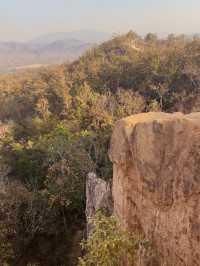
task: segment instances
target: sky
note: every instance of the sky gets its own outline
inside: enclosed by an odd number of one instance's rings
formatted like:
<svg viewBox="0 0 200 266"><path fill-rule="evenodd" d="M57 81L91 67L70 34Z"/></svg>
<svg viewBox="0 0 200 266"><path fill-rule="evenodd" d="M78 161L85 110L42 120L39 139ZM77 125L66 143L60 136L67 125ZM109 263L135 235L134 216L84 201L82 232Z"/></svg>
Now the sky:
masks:
<svg viewBox="0 0 200 266"><path fill-rule="evenodd" d="M78 30L82 29L102 31L112 33L121 33L133 30L141 34L149 32L154 32L159 34L176 33L176 34L183 33L189 34L196 33L200 33L200 0L0 0L0 40L28 40L39 36L45 34L56 32L64 32Z"/></svg>

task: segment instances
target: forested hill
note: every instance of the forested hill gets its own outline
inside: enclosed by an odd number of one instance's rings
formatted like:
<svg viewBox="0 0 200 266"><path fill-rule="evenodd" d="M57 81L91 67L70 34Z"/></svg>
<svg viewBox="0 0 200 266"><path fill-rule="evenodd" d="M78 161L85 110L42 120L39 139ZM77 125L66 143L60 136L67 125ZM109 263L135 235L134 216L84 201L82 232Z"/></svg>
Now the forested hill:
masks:
<svg viewBox="0 0 200 266"><path fill-rule="evenodd" d="M126 35L117 37L88 52L78 60L71 64L59 66L54 68L45 69L31 73L30 71L26 74L10 76L7 78L1 77L1 93L6 90L9 95L9 89L19 93L22 88L28 93L33 93L38 90L38 82L42 82L49 87L48 82L54 80L63 83L55 86L63 89L67 88L74 92L78 88L84 84L89 86L91 90L101 94L107 92L115 94L120 91L126 90L129 93L138 93L145 101L145 109L148 110L152 104L166 111L182 110L188 112L195 108L198 103L197 97L199 85L200 44L200 39L197 37L191 40L188 39L182 35L176 37L170 34L166 40L160 40L153 34L149 34L143 39L131 31ZM1 114L1 119L5 119L3 117L4 104ZM5 102L3 98L1 96L2 102ZM17 86L20 90L15 90Z"/></svg>
<svg viewBox="0 0 200 266"><path fill-rule="evenodd" d="M6 180L10 180L6 195L0 192L1 202L1 217L5 217L0 222L1 231L0 236L0 264L17 265L25 265L23 261L34 262L43 265L74 265L68 263L74 232L83 227L85 222L85 179L89 171L95 171L99 177L106 179L112 179L112 167L107 155L112 128L116 120L132 114L151 111L181 111L185 112L200 111L200 42L200 38L188 39L183 36L175 36L171 35L165 40L159 39L153 34L148 34L144 39L132 31L125 35L116 37L89 51L73 63L10 75L1 75L0 80L0 119L7 131L0 143L0 169L6 169Z"/></svg>

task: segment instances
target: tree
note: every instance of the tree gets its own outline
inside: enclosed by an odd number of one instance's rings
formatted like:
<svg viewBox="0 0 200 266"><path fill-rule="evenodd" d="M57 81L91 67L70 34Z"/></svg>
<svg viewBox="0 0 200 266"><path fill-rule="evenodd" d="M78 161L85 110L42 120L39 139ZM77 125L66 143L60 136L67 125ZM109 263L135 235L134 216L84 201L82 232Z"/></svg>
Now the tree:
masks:
<svg viewBox="0 0 200 266"><path fill-rule="evenodd" d="M146 245L148 243L141 240L141 238L130 234L125 230L122 229L117 219L113 216L107 217L100 212L99 211L91 221L94 227L93 231L89 237L87 241L83 241L82 246L86 253L84 257L79 259L79 266L120 266L123 259L127 259L127 262L132 263L135 261L138 248L142 245Z"/></svg>
<svg viewBox="0 0 200 266"><path fill-rule="evenodd" d="M152 44L157 42L155 41L159 40L158 39L157 35L154 33L148 33L145 37L145 42Z"/></svg>

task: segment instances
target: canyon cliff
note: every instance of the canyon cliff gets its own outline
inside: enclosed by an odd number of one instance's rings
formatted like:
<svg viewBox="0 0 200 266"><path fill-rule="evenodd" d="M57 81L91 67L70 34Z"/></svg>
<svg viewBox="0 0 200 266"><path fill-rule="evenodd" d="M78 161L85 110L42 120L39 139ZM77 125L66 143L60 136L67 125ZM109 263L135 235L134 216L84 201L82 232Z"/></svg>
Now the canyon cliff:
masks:
<svg viewBox="0 0 200 266"><path fill-rule="evenodd" d="M97 211L103 211L108 214L112 214L113 212L113 207L112 196L111 187L110 183L102 179L97 177L95 173L89 173L87 178L86 181L86 208L87 228L87 236L88 234L88 237L92 230L92 226L90 222L90 219L94 217Z"/></svg>
<svg viewBox="0 0 200 266"><path fill-rule="evenodd" d="M138 232L146 238L152 246L152 253L149 258L144 256L137 262L137 266L141 265L170 266L196 266L200 265L200 113L195 113L188 115L184 115L180 113L169 114L163 113L146 113L128 117L117 122L112 137L110 151L110 157L113 163L113 187L114 211L123 226L131 232Z"/></svg>

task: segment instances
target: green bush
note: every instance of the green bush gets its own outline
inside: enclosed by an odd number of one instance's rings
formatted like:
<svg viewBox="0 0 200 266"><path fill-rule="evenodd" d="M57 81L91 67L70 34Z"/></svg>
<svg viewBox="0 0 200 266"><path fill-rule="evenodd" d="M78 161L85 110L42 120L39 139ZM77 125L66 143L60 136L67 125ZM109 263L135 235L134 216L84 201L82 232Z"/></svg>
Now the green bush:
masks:
<svg viewBox="0 0 200 266"><path fill-rule="evenodd" d="M123 259L127 259L128 262L133 263L136 258L137 251L140 245L145 245L145 241L143 241L139 236L133 235L122 229L116 218L114 216L108 217L104 216L100 211L91 221L93 227L93 231L87 240L82 242L82 247L85 252L85 256L79 259L79 266L120 266Z"/></svg>

